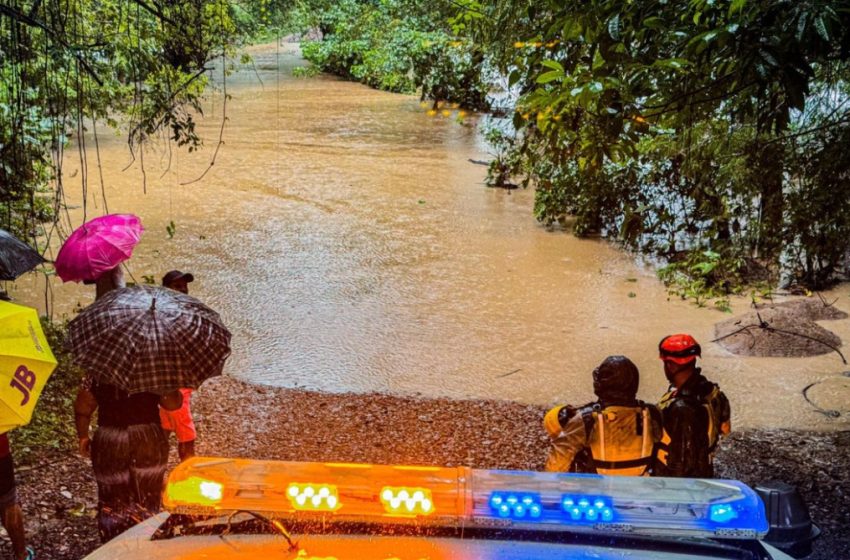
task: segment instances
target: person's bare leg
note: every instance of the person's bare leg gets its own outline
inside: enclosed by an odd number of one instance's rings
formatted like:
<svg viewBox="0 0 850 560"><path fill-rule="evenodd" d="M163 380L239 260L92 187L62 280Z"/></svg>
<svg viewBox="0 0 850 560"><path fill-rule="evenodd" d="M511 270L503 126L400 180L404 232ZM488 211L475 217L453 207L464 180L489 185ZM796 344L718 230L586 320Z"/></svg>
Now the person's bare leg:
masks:
<svg viewBox="0 0 850 560"><path fill-rule="evenodd" d="M23 560L27 557L26 540L23 521L23 514L20 505L16 503L3 509L2 514L2 523L8 534L12 543L14 554L16 560Z"/></svg>
<svg viewBox="0 0 850 560"><path fill-rule="evenodd" d="M188 459L195 456L194 445L194 440L186 442L178 442L178 454L181 461Z"/></svg>

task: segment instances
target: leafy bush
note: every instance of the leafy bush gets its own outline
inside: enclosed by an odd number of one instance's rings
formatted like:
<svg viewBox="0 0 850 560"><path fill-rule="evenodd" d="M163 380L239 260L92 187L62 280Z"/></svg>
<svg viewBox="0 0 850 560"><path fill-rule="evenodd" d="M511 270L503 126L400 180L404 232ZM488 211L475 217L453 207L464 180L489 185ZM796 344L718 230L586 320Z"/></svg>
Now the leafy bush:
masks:
<svg viewBox="0 0 850 560"><path fill-rule="evenodd" d="M477 14L468 31L475 41L485 42L488 59L506 75L519 98L514 121L517 137L501 161L513 162L511 172L525 176L523 184L536 186L535 214L544 224L565 223L569 217L577 234L600 233L672 263L660 273L673 290L699 299L721 295L753 279L752 274L819 287L846 275L850 266L850 151L850 50L845 48L850 37L850 1L779 3L768 0L693 0L689 2L622 2L618 0L508 3L462 0L468 14Z"/></svg>
<svg viewBox="0 0 850 560"><path fill-rule="evenodd" d="M320 70L336 74L387 91L403 93L421 92L422 99L456 102L474 109L486 107L486 88L481 77L483 55L469 39L454 37L449 31L445 14L401 0L385 0L375 3L344 0L319 7L309 2L293 12L295 20L303 31L318 29L323 34L320 40L302 40L302 55Z"/></svg>
<svg viewBox="0 0 850 560"><path fill-rule="evenodd" d="M730 311L729 294L741 292L742 279L741 274L745 264L742 258L727 257L712 251L691 251L685 255L683 260L671 263L659 269L658 276L669 286L670 292L683 298L692 300L701 307L713 299L715 307L723 311Z"/></svg>
<svg viewBox="0 0 850 560"><path fill-rule="evenodd" d="M64 343L67 332L67 321L58 323L42 318L42 324L48 343L57 359L58 364L43 390L35 409L31 423L10 433L14 443L15 460L25 464L37 457L37 451L47 449L73 449L76 445L73 405L83 374L82 370L74 365L70 355L64 348Z"/></svg>

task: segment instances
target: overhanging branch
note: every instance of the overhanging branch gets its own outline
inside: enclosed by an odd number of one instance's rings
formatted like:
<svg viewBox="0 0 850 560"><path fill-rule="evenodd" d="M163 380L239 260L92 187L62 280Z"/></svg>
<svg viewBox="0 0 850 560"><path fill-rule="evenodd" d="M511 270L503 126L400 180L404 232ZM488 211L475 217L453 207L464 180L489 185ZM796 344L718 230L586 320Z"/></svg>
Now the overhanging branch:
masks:
<svg viewBox="0 0 850 560"><path fill-rule="evenodd" d="M49 35L78 60L83 68L98 85L103 86L103 82L96 72L91 66L80 54L75 47L71 45L55 30L43 22L37 19L15 9L4 5L0 5L0 14L8 16L25 25L40 29Z"/></svg>

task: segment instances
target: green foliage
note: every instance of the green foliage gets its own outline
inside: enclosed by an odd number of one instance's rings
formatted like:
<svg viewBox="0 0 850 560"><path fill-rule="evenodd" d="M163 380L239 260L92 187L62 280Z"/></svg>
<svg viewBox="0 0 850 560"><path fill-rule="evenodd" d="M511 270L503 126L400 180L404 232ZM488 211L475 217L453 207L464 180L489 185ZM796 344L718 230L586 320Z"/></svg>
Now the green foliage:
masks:
<svg viewBox="0 0 850 560"><path fill-rule="evenodd" d="M42 317L42 325L49 344L58 362L57 366L42 392L34 412L32 422L26 426L14 430L10 434L14 442L15 461L25 465L37 457L36 450L53 449L73 449L76 445L76 433L74 423L73 405L83 374L82 370L73 365L70 354L64 350L64 342L67 332L67 322L54 323Z"/></svg>
<svg viewBox="0 0 850 560"><path fill-rule="evenodd" d="M58 214L63 207L61 164L64 150L74 138L79 149L83 149L82 136L93 127L106 125L125 130L134 156L142 143L161 139L192 150L201 143L194 122L201 109L201 96L208 83L213 61L225 55L233 56L238 37L233 15L237 9L229 0L181 0L172 2L108 1L82 3L65 0L49 3L26 0L0 6L0 180L1 224L20 235L34 240L40 224Z"/></svg>
<svg viewBox="0 0 850 560"><path fill-rule="evenodd" d="M501 161L511 161L510 174L525 176L523 184L536 186L535 216L546 224L572 222L577 234L599 233L674 263L661 274L676 291L715 297L736 288L755 270L817 286L830 282L847 263L850 244L846 181L850 155L845 149L850 121L850 0L790 3L767 0L691 0L687 2L622 2L617 0L548 2L528 0L514 3L463 1L465 11L480 14L465 23L465 32L484 49L491 64L501 69L520 96L513 122L517 137Z"/></svg>
<svg viewBox="0 0 850 560"><path fill-rule="evenodd" d="M787 173L789 178L785 188L785 209L786 221L783 236L784 245L783 260L791 278L798 279L805 285L812 287L821 287L828 283L842 265L846 274L850 269L848 240L850 240L850 159L846 150L850 143L850 126L826 128L789 148Z"/></svg>
<svg viewBox="0 0 850 560"><path fill-rule="evenodd" d="M512 185L511 178L521 164L521 157L516 148L516 140L513 135L506 133L500 126L492 125L484 129L484 138L493 150L493 159L489 162L485 185L492 187L508 187Z"/></svg>
<svg viewBox="0 0 850 560"><path fill-rule="evenodd" d="M290 27L289 12L294 8L295 0L258 0L250 2L231 2L232 15L237 32L242 41L256 44L269 42L277 40L288 32Z"/></svg>
<svg viewBox="0 0 850 560"><path fill-rule="evenodd" d="M741 275L745 265L744 259L724 256L712 251L693 251L684 255L683 260L673 262L659 269L658 275L669 287L671 293L693 301L701 308L713 299L715 308L730 312L729 294L741 292L742 279Z"/></svg>
<svg viewBox="0 0 850 560"><path fill-rule="evenodd" d="M403 0L385 0L376 3L351 0L328 3L317 0L304 2L295 12L295 20L303 31L318 30L322 39L302 41L303 56L322 71L330 72L387 91L406 93L421 92L422 99L456 102L466 107L477 109L485 107L486 90L481 75L483 55L470 40L454 36L445 13L431 5Z"/></svg>
<svg viewBox="0 0 850 560"><path fill-rule="evenodd" d="M302 78L306 78L313 77L319 74L321 71L318 66L313 65L308 66L304 66L298 67L293 68L292 72L293 76Z"/></svg>

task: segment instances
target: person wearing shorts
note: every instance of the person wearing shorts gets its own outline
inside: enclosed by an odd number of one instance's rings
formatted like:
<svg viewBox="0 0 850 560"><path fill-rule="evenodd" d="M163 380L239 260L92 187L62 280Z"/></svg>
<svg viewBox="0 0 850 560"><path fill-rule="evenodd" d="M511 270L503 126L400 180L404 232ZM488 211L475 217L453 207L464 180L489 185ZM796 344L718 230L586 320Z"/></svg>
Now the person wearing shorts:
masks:
<svg viewBox="0 0 850 560"><path fill-rule="evenodd" d="M196 437L196 432L190 406L190 401L193 390L188 388L180 389L183 399L183 404L178 410L170 411L160 407L161 427L168 432L175 432L178 444L178 454L181 462L194 456L194 444ZM189 295L188 284L194 281L194 276L190 273L185 273L178 270L172 270L165 274L162 280L162 286Z"/></svg>
<svg viewBox="0 0 850 560"><path fill-rule="evenodd" d="M183 461L194 456L194 444L196 437L196 432L194 423L190 408L190 400L193 390L191 389L180 389L183 399L182 405L178 410L170 411L162 407L159 409L161 425L164 430L168 432L175 432L178 444L178 454L181 461Z"/></svg>

